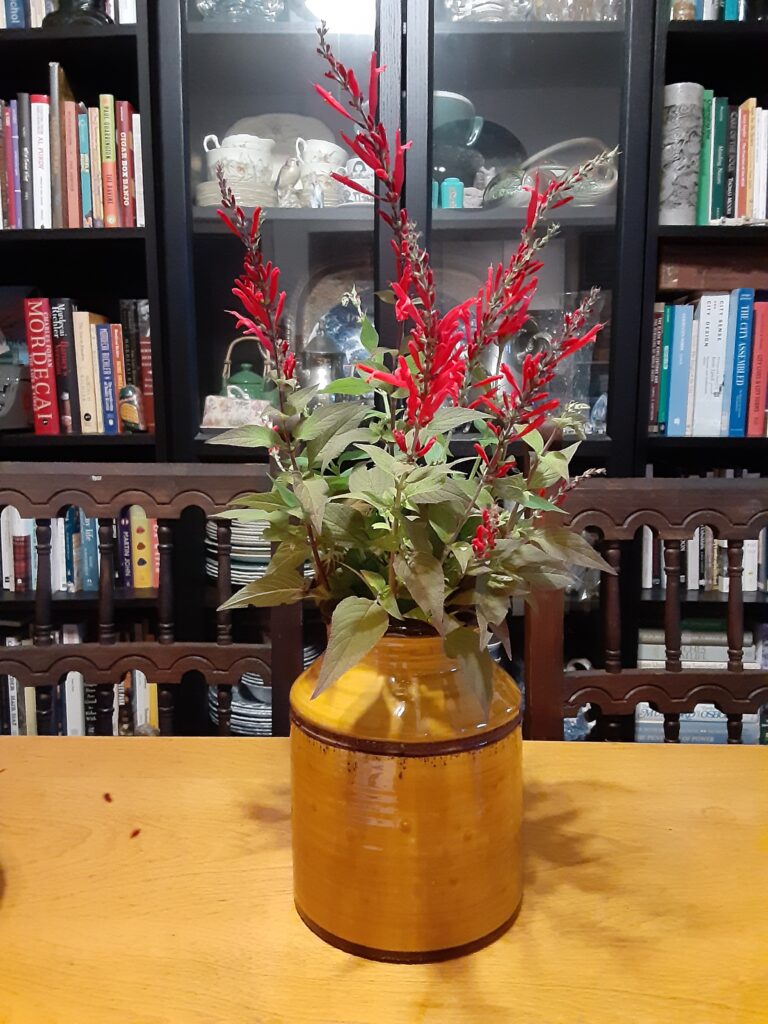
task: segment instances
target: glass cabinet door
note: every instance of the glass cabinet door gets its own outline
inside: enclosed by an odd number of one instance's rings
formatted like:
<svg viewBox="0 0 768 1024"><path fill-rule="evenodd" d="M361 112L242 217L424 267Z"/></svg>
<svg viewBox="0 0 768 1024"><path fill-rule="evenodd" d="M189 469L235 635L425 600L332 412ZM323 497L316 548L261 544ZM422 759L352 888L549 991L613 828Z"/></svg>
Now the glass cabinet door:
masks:
<svg viewBox="0 0 768 1024"><path fill-rule="evenodd" d="M530 196L524 188L538 177L542 184L618 144L624 77L624 30L621 0L435 0L434 39L434 91L432 95L432 258L445 292L444 304L454 304L477 291L491 263L507 262L518 243ZM612 297L614 281L618 169L614 162L591 181L577 187L573 201L549 216L561 229L543 252L544 265L526 327L511 341L504 357L513 367L520 364L526 352L540 351L561 329L563 313L574 308L594 284L602 289L593 317L608 324L596 343L565 362L551 389L564 408L581 418L588 437L605 437L607 421Z"/></svg>
<svg viewBox="0 0 768 1024"><path fill-rule="evenodd" d="M206 397L219 394L227 385L222 376L227 351L238 334L234 319L225 312L237 305L231 294L232 282L242 266L243 248L217 216L220 200L215 168L220 164L233 191L248 214L256 205L264 209L263 250L282 269L281 286L287 293L285 328L299 355L299 375L304 384L323 383L349 372L361 353L357 313L341 299L354 283L368 312L374 311L373 271L374 221L372 201L332 179L333 170L361 181L365 169L338 139L343 120L317 96L312 83L324 83L325 64L317 52L316 27L323 18L330 28L329 40L338 59L362 72L368 65L376 31L375 0L187 0L186 41L186 106L200 410ZM249 397L258 397L262 367L257 344L248 339L236 345L232 354L232 381ZM222 450L208 447L203 457L217 457Z"/></svg>

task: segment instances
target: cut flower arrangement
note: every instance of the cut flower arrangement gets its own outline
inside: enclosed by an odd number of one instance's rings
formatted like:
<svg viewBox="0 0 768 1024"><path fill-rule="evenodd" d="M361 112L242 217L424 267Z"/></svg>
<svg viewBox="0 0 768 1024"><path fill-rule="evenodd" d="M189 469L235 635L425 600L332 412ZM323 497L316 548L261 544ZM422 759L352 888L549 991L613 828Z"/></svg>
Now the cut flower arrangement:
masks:
<svg viewBox="0 0 768 1024"><path fill-rule="evenodd" d="M408 141L389 137L377 117L378 82L383 71L373 53L366 95L354 73L335 58L322 25L318 45L332 87L314 89L348 124L343 142L375 172L377 212L392 233L397 275L386 297L394 306L401 337L382 345L353 288L344 299L357 307L367 361L322 391L340 400L318 404L318 389L302 387L297 377L297 358L282 330L286 296L280 287L280 269L264 258L260 245L261 209L246 217L220 173L225 222L245 246L243 271L232 290L241 307L234 314L241 329L259 342L266 376L277 392L271 426L240 427L217 438L216 443L267 448L276 467L270 491L245 496L224 516L241 521L268 520L266 538L277 545L267 574L239 590L224 607L267 606L313 599L330 619L329 641L314 689L318 695L358 663L389 630L439 633L447 656L458 661L484 709L491 700L492 664L485 650L492 634L508 643L506 617L512 596L531 598L537 587L563 587L573 564L611 570L583 537L558 524L561 501L578 480L570 478L569 463L578 445L555 451L554 438L579 424L557 414L558 402L547 393L560 362L594 340L601 326L586 328L596 291L573 313L566 314L559 340L546 351L525 356L519 373L503 360L504 349L526 323L544 248L558 228L544 223L550 213L568 202L573 185L601 170L614 154L605 154L541 189L533 186L519 244L507 263L490 267L480 291L450 310L440 311L430 257L401 202ZM448 447L452 431L472 424L477 433L474 456L456 460ZM513 451L526 444L528 457L519 463ZM301 568L310 559L314 575L306 581ZM361 185L335 174L348 187L365 192Z"/></svg>

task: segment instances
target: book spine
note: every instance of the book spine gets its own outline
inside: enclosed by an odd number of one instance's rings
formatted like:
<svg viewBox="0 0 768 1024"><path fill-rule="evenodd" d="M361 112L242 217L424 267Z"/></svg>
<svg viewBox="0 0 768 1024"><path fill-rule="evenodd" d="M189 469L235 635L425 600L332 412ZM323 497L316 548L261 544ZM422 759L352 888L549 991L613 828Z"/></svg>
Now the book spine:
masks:
<svg viewBox="0 0 768 1024"><path fill-rule="evenodd" d="M131 535L131 543L133 584L136 589L146 589L152 587L152 577L149 523L145 512L140 506L132 505L129 512Z"/></svg>
<svg viewBox="0 0 768 1024"><path fill-rule="evenodd" d="M2 509L0 513L0 560L2 572L2 581L3 589L10 592L15 591L15 580L13 572L13 536L20 530L20 517L16 509L9 505Z"/></svg>
<svg viewBox="0 0 768 1024"><path fill-rule="evenodd" d="M7 24L5 4L2 0L0 0L0 30L7 28Z"/></svg>
<svg viewBox="0 0 768 1024"><path fill-rule="evenodd" d="M716 97L713 103L712 173L710 220L716 223L725 216L725 186L727 157L728 115L728 100L724 97Z"/></svg>
<svg viewBox="0 0 768 1024"><path fill-rule="evenodd" d="M42 27L42 22L45 15L45 0L28 0L29 26L34 29L38 29Z"/></svg>
<svg viewBox="0 0 768 1024"><path fill-rule="evenodd" d="M685 436L692 436L694 419L698 353L700 322L700 308L697 304L692 324L689 364L688 385L686 401Z"/></svg>
<svg viewBox="0 0 768 1024"><path fill-rule="evenodd" d="M651 589L653 585L653 533L650 527L643 525L642 534L642 556L641 579L641 587L644 589Z"/></svg>
<svg viewBox="0 0 768 1024"><path fill-rule="evenodd" d="M733 437L743 437L745 432L748 395L748 388L752 339L752 330L754 291L750 289L741 289L737 318L736 344L734 354L728 436Z"/></svg>
<svg viewBox="0 0 768 1024"><path fill-rule="evenodd" d="M739 111L738 107L734 105L728 105L726 170L725 183L725 217L733 220L736 216L737 167L738 145Z"/></svg>
<svg viewBox="0 0 768 1024"><path fill-rule="evenodd" d="M68 299L51 299L51 314L54 362L61 432L65 434L77 433L81 432L80 413L74 347L74 338L72 312L72 302Z"/></svg>
<svg viewBox="0 0 768 1024"><path fill-rule="evenodd" d="M139 361L139 335L137 305L136 300L120 300L120 318L123 330L123 342L126 383L135 386L140 386Z"/></svg>
<svg viewBox="0 0 768 1024"><path fill-rule="evenodd" d="M4 140L5 136L4 117L5 101L0 99L0 228L5 229L9 229L10 225L9 216L9 184L7 178L7 168L5 156Z"/></svg>
<svg viewBox="0 0 768 1024"><path fill-rule="evenodd" d="M82 588L82 569L80 552L81 548L80 519L80 510L73 506L69 506L66 511L64 524L65 532L65 556L66 588L69 593L79 592Z"/></svg>
<svg viewBox="0 0 768 1024"><path fill-rule="evenodd" d="M142 392L146 426L149 433L155 433L156 425L153 374L149 304L147 300L137 300L137 308L139 335L139 354L140 388Z"/></svg>
<svg viewBox="0 0 768 1024"><path fill-rule="evenodd" d="M13 171L14 163L11 112L10 103L5 103L3 110L3 150L2 155L6 202L6 228L11 229L18 229L19 225L16 216L16 207L14 195L14 180Z"/></svg>
<svg viewBox="0 0 768 1024"><path fill-rule="evenodd" d="M115 109L114 96L102 93L99 98L101 155L102 155L102 186L105 226L109 228L120 227L120 202L115 129Z"/></svg>
<svg viewBox="0 0 768 1024"><path fill-rule="evenodd" d="M30 98L32 139L34 222L34 229L46 229L52 227L51 193L51 151L49 135L50 111L49 97L34 93Z"/></svg>
<svg viewBox="0 0 768 1024"><path fill-rule="evenodd" d="M26 334L33 402L34 428L36 434L57 435L60 431L53 352L50 305L47 299L41 298L24 299Z"/></svg>
<svg viewBox="0 0 768 1024"><path fill-rule="evenodd" d="M129 509L125 508L121 512L118 521L118 578L121 585L130 590L133 586L133 575L131 541L131 529L129 513Z"/></svg>
<svg viewBox="0 0 768 1024"><path fill-rule="evenodd" d="M158 531L158 520L155 518L149 518L150 532L151 572L152 582L152 587L156 589L159 588L160 572L159 538Z"/></svg>
<svg viewBox="0 0 768 1024"><path fill-rule="evenodd" d="M98 547L98 522L96 518L88 517L80 510L81 522L80 526L82 571L82 590L87 591L97 591L99 584Z"/></svg>
<svg viewBox="0 0 768 1024"><path fill-rule="evenodd" d="M12 169L15 215L17 229L21 229L23 225L23 218L21 188L21 179L19 137L18 106L18 100L10 100L11 126L12 154Z"/></svg>
<svg viewBox="0 0 768 1024"><path fill-rule="evenodd" d="M68 736L86 736L84 689L84 676L78 672L70 671L65 678L64 687L64 734ZM78 644L82 642L81 631L77 625L66 624L62 628L62 645Z"/></svg>
<svg viewBox="0 0 768 1024"><path fill-rule="evenodd" d="M98 364L101 394L103 425L103 432L108 435L116 435L118 430L117 397L116 393L110 324L97 324L96 328L98 351Z"/></svg>
<svg viewBox="0 0 768 1024"><path fill-rule="evenodd" d="M701 299L701 316L698 340L696 379L694 402L693 436L719 436L722 416L722 396L725 371L725 354L728 319L729 296L725 294L704 294Z"/></svg>
<svg viewBox="0 0 768 1024"><path fill-rule="evenodd" d="M700 531L698 527L690 540L686 541L686 585L688 590L698 590L700 581L699 576L700 550Z"/></svg>
<svg viewBox="0 0 768 1024"><path fill-rule="evenodd" d="M747 421L747 437L766 437L766 409L768 405L768 302L758 301L754 305L753 356L750 378L748 416Z"/></svg>
<svg viewBox="0 0 768 1024"><path fill-rule="evenodd" d="M747 195L748 161L749 117L748 100L739 106L738 136L737 171L736 202L736 218L744 218L747 214Z"/></svg>
<svg viewBox="0 0 768 1024"><path fill-rule="evenodd" d="M140 113L133 113L132 118L133 159L135 187L136 226L140 228L145 227L146 221L144 194L143 155L142 146Z"/></svg>
<svg viewBox="0 0 768 1024"><path fill-rule="evenodd" d="M34 228L34 207L32 177L31 116L29 93L19 93L17 98L19 131L19 159L22 215L22 228Z"/></svg>
<svg viewBox="0 0 768 1024"><path fill-rule="evenodd" d="M117 0L119 24L135 24L137 20L136 8L136 4L135 0Z"/></svg>
<svg viewBox="0 0 768 1024"><path fill-rule="evenodd" d="M664 319L664 303L655 303L654 307L651 347L650 388L649 411L649 433L658 433L659 421L659 399Z"/></svg>
<svg viewBox="0 0 768 1024"><path fill-rule="evenodd" d="M662 342L662 353L659 392L659 406L658 415L659 433L664 435L667 431L669 404L669 391L673 334L673 305L667 304L664 310L664 320Z"/></svg>
<svg viewBox="0 0 768 1024"><path fill-rule="evenodd" d="M70 228L82 228L82 217L80 195L80 179L77 104L71 100L65 100L62 105L63 109L64 161L64 177L66 196L66 226Z"/></svg>
<svg viewBox="0 0 768 1024"><path fill-rule="evenodd" d="M117 420L118 432L122 433L123 427L119 412L120 406L120 393L126 385L123 345L122 328L120 324L110 324L115 393L117 401Z"/></svg>
<svg viewBox="0 0 768 1024"><path fill-rule="evenodd" d="M118 23L116 11L116 0L104 0L104 11L113 23Z"/></svg>
<svg viewBox="0 0 768 1024"><path fill-rule="evenodd" d="M80 183L80 191L82 218L82 226L88 228L93 227L93 210L90 153L89 126L87 109L80 103L77 116L79 153Z"/></svg>
<svg viewBox="0 0 768 1024"><path fill-rule="evenodd" d="M97 328L98 324L95 320L91 319L90 325L91 355L94 378L95 404L96 420L96 431L99 435L104 433L103 401L101 390L101 382L99 350Z"/></svg>
<svg viewBox="0 0 768 1024"><path fill-rule="evenodd" d="M75 361L80 409L81 430L83 434L97 434L96 392L90 333L90 326L88 314L84 312L73 312L75 348Z"/></svg>
<svg viewBox="0 0 768 1024"><path fill-rule="evenodd" d="M100 138L99 108L88 108L89 138L91 177L93 218L93 226L101 229L104 225L104 217L102 191L102 177L101 170L102 164Z"/></svg>
<svg viewBox="0 0 768 1024"><path fill-rule="evenodd" d="M667 435L672 436L684 436L685 431L693 317L693 310L691 305L678 305L674 307L674 321L669 393L669 405Z"/></svg>
<svg viewBox="0 0 768 1024"><path fill-rule="evenodd" d="M53 60L49 65L50 115L49 126L50 148L50 182L52 213L52 223L54 228L63 228L66 223L64 177L63 122L63 99L61 95L63 77L59 62Z"/></svg>
<svg viewBox="0 0 768 1024"><path fill-rule="evenodd" d="M732 291L729 306L729 313L724 363L724 377L720 436L729 436L729 423L731 403L731 393L733 376L732 371L735 357L738 314L742 289L737 288Z"/></svg>
<svg viewBox="0 0 768 1024"><path fill-rule="evenodd" d="M748 129L747 146L747 178L746 187L747 191L746 202L746 215L749 220L754 218L754 186L756 155L756 101L752 99L747 101L748 107L748 120L747 125Z"/></svg>
<svg viewBox="0 0 768 1024"><path fill-rule="evenodd" d="M121 222L124 227L136 227L135 194L135 183L133 161L133 143L132 139L133 125L132 119L133 111L131 104L126 101L117 101L116 106L118 166L119 170L120 189Z"/></svg>
<svg viewBox="0 0 768 1024"><path fill-rule="evenodd" d="M759 551L759 541L756 539L748 539L743 542L743 567L742 588L744 593L755 593L758 589ZM751 660L745 650L743 656L745 661Z"/></svg>
<svg viewBox="0 0 768 1024"><path fill-rule="evenodd" d="M739 7L738 0L724 0L723 16L723 20L728 21L739 21Z"/></svg>
<svg viewBox="0 0 768 1024"><path fill-rule="evenodd" d="M5 0L5 9L7 28L27 28L27 22L25 6L23 0Z"/></svg>
<svg viewBox="0 0 768 1024"><path fill-rule="evenodd" d="M697 201L696 220L697 225L709 224L710 215L710 199L712 175L712 126L713 94L712 90L705 89L703 94L701 124L701 142L699 162L699 175Z"/></svg>
<svg viewBox="0 0 768 1024"><path fill-rule="evenodd" d="M32 558L32 539L30 533L26 533L14 535L12 539L13 551L13 562L14 588L15 592L28 592L33 589Z"/></svg>

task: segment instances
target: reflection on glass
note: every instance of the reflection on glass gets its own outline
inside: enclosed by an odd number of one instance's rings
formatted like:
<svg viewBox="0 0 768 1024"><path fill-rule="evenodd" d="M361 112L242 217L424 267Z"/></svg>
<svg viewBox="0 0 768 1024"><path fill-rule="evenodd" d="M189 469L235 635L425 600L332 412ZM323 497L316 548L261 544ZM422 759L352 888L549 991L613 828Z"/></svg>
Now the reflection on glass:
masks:
<svg viewBox="0 0 768 1024"><path fill-rule="evenodd" d="M620 20L624 13L624 0L443 0L447 16L455 22L503 22L532 20L569 22L578 21L592 21L603 22Z"/></svg>

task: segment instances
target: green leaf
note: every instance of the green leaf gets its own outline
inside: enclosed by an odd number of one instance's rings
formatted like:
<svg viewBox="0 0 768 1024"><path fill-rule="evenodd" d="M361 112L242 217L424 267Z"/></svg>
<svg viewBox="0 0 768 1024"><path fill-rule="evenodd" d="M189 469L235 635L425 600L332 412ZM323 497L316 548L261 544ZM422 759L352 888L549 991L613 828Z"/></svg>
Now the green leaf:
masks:
<svg viewBox="0 0 768 1024"><path fill-rule="evenodd" d="M345 547L353 546L366 550L370 543L370 538L366 530L365 520L360 511L350 506L336 502L329 502L325 508L323 526L323 533L328 535L333 543Z"/></svg>
<svg viewBox="0 0 768 1024"><path fill-rule="evenodd" d="M579 534L565 527L550 527L537 530L531 535L530 540L537 545L547 554L566 565L576 565L600 570L611 574L616 574L612 568L592 546L588 541Z"/></svg>
<svg viewBox="0 0 768 1024"><path fill-rule="evenodd" d="M357 466L351 473L349 477L349 492L351 497L360 497L379 508L385 507L386 502L385 498L386 492L394 489L394 480L391 474L377 467L369 468L365 466Z"/></svg>
<svg viewBox="0 0 768 1024"><path fill-rule="evenodd" d="M322 394L337 394L355 396L360 396L370 393L373 389L373 385L358 377L345 377L334 381L324 387L320 392Z"/></svg>
<svg viewBox="0 0 768 1024"><path fill-rule="evenodd" d="M270 511L280 509L284 509L286 506L282 496L275 490L271 491L248 494L239 496L232 501L232 505L246 508L263 509ZM220 517L227 513L215 514Z"/></svg>
<svg viewBox="0 0 768 1024"><path fill-rule="evenodd" d="M302 508L317 533L322 531L324 510L327 502L328 488L326 481L319 477L306 480L297 479L294 485L294 493Z"/></svg>
<svg viewBox="0 0 768 1024"><path fill-rule="evenodd" d="M415 552L406 556L396 555L394 562L395 571L399 579L404 583L412 597L427 615L429 620L438 631L442 631L445 599L445 584L443 568L440 562L431 554Z"/></svg>
<svg viewBox="0 0 768 1024"><path fill-rule="evenodd" d="M476 605L488 625L493 626L505 620L509 609L509 595L493 589L486 583L487 577L483 577L478 583L476 590Z"/></svg>
<svg viewBox="0 0 768 1024"><path fill-rule="evenodd" d="M544 447L544 440L541 434L538 430L532 430L521 439L538 455L541 455Z"/></svg>
<svg viewBox="0 0 768 1024"><path fill-rule="evenodd" d="M289 396L288 403L289 407L297 414L301 413L316 396L319 392L319 388L316 384L312 386L296 390Z"/></svg>
<svg viewBox="0 0 768 1024"><path fill-rule="evenodd" d="M400 460L397 459L383 448L373 445L360 443L355 446L365 453L377 467L395 476L402 475L410 470L410 466L404 459Z"/></svg>
<svg viewBox="0 0 768 1024"><path fill-rule="evenodd" d="M387 586L387 582L385 578L378 573L367 570L362 570L361 574L374 596L378 597Z"/></svg>
<svg viewBox="0 0 768 1024"><path fill-rule="evenodd" d="M439 409L428 425L423 429L431 435L446 433L472 422L489 418L488 414L480 411L459 407L444 407Z"/></svg>
<svg viewBox="0 0 768 1024"><path fill-rule="evenodd" d="M320 459L322 471L326 470L329 464L341 455L350 447L357 442L370 440L371 433L368 428L363 427L335 434L317 453L316 457Z"/></svg>
<svg viewBox="0 0 768 1024"><path fill-rule="evenodd" d="M440 540L445 543L453 538L462 521L464 510L454 506L449 503L444 503L425 505L423 514L428 520Z"/></svg>
<svg viewBox="0 0 768 1024"><path fill-rule="evenodd" d="M361 332L360 339L361 343L367 352L371 353L378 347L379 341L379 335L374 325L366 315L363 315L360 321L361 325Z"/></svg>
<svg viewBox="0 0 768 1024"><path fill-rule="evenodd" d="M218 513L211 517L217 519L230 520L247 523L268 520L272 512L277 511L283 511L282 505L280 509L262 509L258 508L250 509L233 509Z"/></svg>
<svg viewBox="0 0 768 1024"><path fill-rule="evenodd" d="M322 439L323 443L339 430L355 428L366 413L365 407L357 404L341 402L324 405L317 408L297 426L293 436L298 440L307 441L318 439Z"/></svg>
<svg viewBox="0 0 768 1024"><path fill-rule="evenodd" d="M272 428L260 425L248 425L228 430L215 437L208 439L206 443L212 445L223 445L247 448L254 448L263 447L270 448L283 446L280 437Z"/></svg>
<svg viewBox="0 0 768 1024"><path fill-rule="evenodd" d="M330 626L328 647L324 655L318 680L313 696L317 696L335 682L347 671L352 668L370 651L386 632L389 624L389 617L385 609L375 601L359 597L347 597L338 604L334 611Z"/></svg>
<svg viewBox="0 0 768 1024"><path fill-rule="evenodd" d="M391 305L396 305L396 298L392 289L385 289L380 291L375 292L376 297L386 304Z"/></svg>
<svg viewBox="0 0 768 1024"><path fill-rule="evenodd" d="M458 541L451 545L449 549L457 561L461 574L465 573L471 557L472 557L473 551L470 543L462 541Z"/></svg>
<svg viewBox="0 0 768 1024"><path fill-rule="evenodd" d="M471 687L485 715L488 713L493 694L493 663L486 650L480 650L477 631L468 627L463 626L454 630L447 635L444 643L446 654L458 662L462 670L462 677Z"/></svg>
<svg viewBox="0 0 768 1024"><path fill-rule="evenodd" d="M266 607L295 603L304 597L305 580L293 569L289 569L283 565L269 571L264 577L246 585L221 606L221 610L239 608L247 606Z"/></svg>
<svg viewBox="0 0 768 1024"><path fill-rule="evenodd" d="M273 572L279 569L296 569L304 564L311 556L311 550L308 544L301 542L284 541L276 547L269 564L269 571Z"/></svg>

